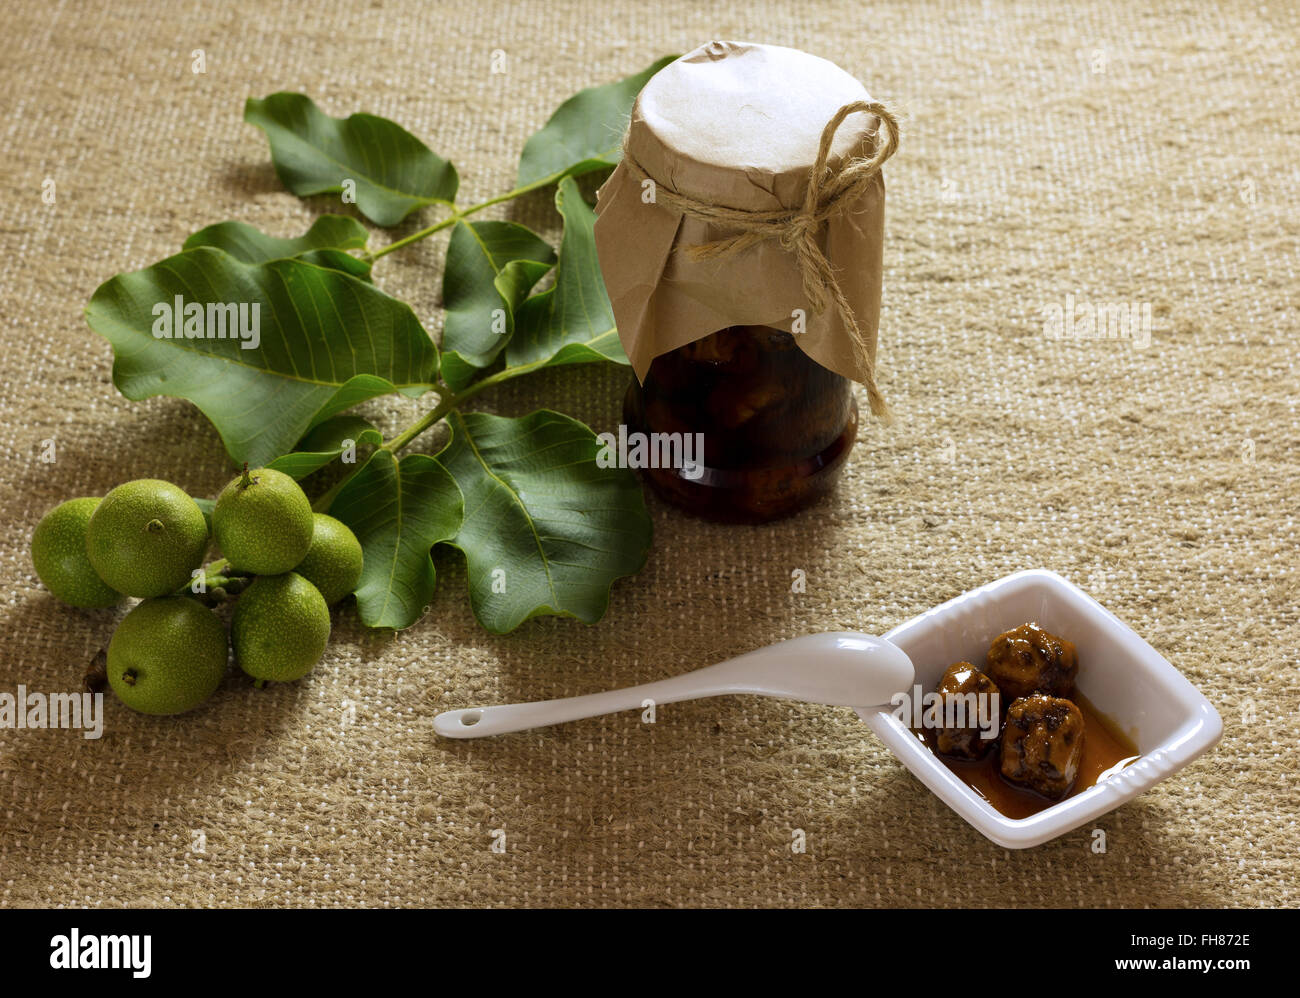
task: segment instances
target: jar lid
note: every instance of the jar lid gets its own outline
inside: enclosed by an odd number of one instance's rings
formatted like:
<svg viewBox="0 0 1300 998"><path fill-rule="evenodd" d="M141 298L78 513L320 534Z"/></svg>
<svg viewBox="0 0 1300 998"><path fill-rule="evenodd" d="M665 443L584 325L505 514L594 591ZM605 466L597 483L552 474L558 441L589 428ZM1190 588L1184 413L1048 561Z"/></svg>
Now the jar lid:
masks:
<svg viewBox="0 0 1300 998"><path fill-rule="evenodd" d="M875 385L875 355L881 284L884 190L880 166L897 145L896 123L857 80L827 60L790 48L753 43L715 41L697 48L660 70L643 88L633 108L620 164L599 192L595 236L600 264L623 347L642 382L654 358L731 325L763 325L791 332L801 350L824 367L867 385L872 410L883 417L888 411Z"/></svg>
<svg viewBox="0 0 1300 998"><path fill-rule="evenodd" d="M736 208L756 211L797 208L802 199L825 125L844 104L872 99L860 82L830 61L792 48L763 44L713 41L671 63L651 78L639 93L629 126L627 148L648 174L679 193ZM828 165L836 167L847 155L870 152L878 122L872 114L854 114L835 134Z"/></svg>

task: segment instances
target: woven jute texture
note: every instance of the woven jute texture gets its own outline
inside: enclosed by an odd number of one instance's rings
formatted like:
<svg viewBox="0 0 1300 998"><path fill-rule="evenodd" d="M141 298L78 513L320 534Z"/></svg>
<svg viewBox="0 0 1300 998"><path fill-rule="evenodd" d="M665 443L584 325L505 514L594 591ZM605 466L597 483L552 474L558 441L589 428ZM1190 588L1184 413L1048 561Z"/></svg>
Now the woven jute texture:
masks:
<svg viewBox="0 0 1300 998"><path fill-rule="evenodd" d="M215 431L183 400L125 401L110 382L111 352L80 314L99 282L169 255L197 228L231 217L289 236L340 204L327 196L301 202L278 185L262 134L241 122L244 98L300 89L334 115L365 109L400 121L459 167L466 204L509 189L521 144L567 95L718 37L785 43L836 61L901 112L903 144L889 165L880 381L900 423L866 428L834 498L775 526L736 528L700 524L650 500L657 536L645 571L616 585L603 622L543 619L496 638L473 621L459 555L438 554L439 588L427 617L401 635L368 635L345 606L326 657L307 680L257 691L235 673L200 711L172 720L136 716L110 697L102 740L65 730L0 732L0 903L9 906L628 906L1295 905L1297 891L1297 459L1298 15L1289 3L1043 5L744 3L713 11L688 3L281 3L7 2L0 62L2 396L0 690L70 691L111 633L115 613L64 609L39 586L27 553L33 525L57 501L150 475L212 497L232 473ZM843 628L878 633L968 589L1024 567L1051 567L1080 584L1163 652L1224 714L1225 738L1210 755L1094 825L1107 834L1102 854L1090 826L1023 853L992 846L915 780L847 710L736 697L661 708L653 725L632 713L474 743L437 739L430 718L451 707L565 696L660 678L803 632ZM511 415L547 405L606 430L617 425L627 369L593 366L525 379L481 405ZM1149 304L1151 338L1052 340L1043 310L1077 302ZM440 330L441 236L379 263L376 279ZM549 193L490 211L557 235ZM422 408L402 401L365 407L391 432ZM193 50L204 49L207 73L192 73Z"/></svg>

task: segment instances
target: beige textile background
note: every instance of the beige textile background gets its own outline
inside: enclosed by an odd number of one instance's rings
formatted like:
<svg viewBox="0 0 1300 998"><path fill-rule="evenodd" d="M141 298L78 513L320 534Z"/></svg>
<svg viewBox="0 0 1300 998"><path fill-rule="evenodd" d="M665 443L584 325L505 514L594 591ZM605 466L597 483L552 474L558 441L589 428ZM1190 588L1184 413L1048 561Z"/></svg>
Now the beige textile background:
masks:
<svg viewBox="0 0 1300 998"><path fill-rule="evenodd" d="M110 699L105 738L91 742L70 731L0 731L0 904L97 906L738 905L1294 905L1297 901L1297 428L1296 316L1300 141L1296 6L1280 2L1015 4L567 2L7 2L0 50L2 411L0 415L0 689L70 690L111 632L113 614L63 609L39 587L26 552L32 526L55 501L152 475L213 496L231 473L214 431L182 400L126 401L111 387L109 346L86 328L80 312L99 281L173 253L192 230L231 217L291 236L335 201L300 202L278 186L262 135L240 120L245 96L302 89L334 115L365 109L399 120L458 165L466 204L509 188L520 145L567 95L719 36L791 44L836 61L904 113L902 149L889 165L880 371L900 425L864 432L836 497L815 511L762 529L705 526L652 502L657 537L645 571L616 585L602 624L546 619L494 638L472 620L458 555L438 555L439 589L428 617L400 636L365 635L345 607L326 658L307 681L257 692L234 674L204 709L176 720L135 716ZM653 726L632 713L478 743L437 740L430 718L450 706L572 695L661 677L810 630L882 631L969 588L1031 565L1054 568L1082 585L1159 648L1222 710L1227 731L1217 751L1100 822L1109 849L1094 855L1087 828L1019 854L989 844L902 769L849 710L735 698L662 708ZM549 405L606 430L616 424L628 371L610 366L536 376L482 402L502 414ZM1151 343L1047 339L1042 307L1077 301L1150 303ZM378 264L377 279L438 330L442 243L437 238ZM556 234L547 194L499 212ZM393 429L420 404L377 403L365 410ZM206 50L207 75L189 71L196 48ZM44 178L56 180L57 204L41 203ZM790 851L794 828L806 831L807 854ZM807 593L791 593L793 570L806 572ZM38 459L46 439L57 441L55 464ZM491 852L492 830L505 830L506 852Z"/></svg>

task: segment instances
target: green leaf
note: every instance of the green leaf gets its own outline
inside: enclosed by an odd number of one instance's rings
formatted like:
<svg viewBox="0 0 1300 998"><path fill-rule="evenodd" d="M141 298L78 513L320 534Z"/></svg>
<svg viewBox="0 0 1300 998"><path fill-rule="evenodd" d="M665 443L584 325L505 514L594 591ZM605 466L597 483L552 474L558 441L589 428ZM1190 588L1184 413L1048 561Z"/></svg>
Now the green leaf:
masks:
<svg viewBox="0 0 1300 998"><path fill-rule="evenodd" d="M582 200L574 180L565 177L556 192L556 206L564 218L564 229L553 287L524 301L515 314L515 332L506 349L508 367L536 363L549 366L607 360L629 364L619 339L612 310L599 267L594 238L595 212Z"/></svg>
<svg viewBox="0 0 1300 998"><path fill-rule="evenodd" d="M368 232L361 223L347 216L325 215L318 218L303 236L294 238L272 237L245 223L234 221L216 223L193 234L186 241L182 249L210 246L220 249L246 263L263 263L274 259L293 258L343 272L368 281L371 269L371 263L344 251L367 246Z"/></svg>
<svg viewBox="0 0 1300 998"><path fill-rule="evenodd" d="M364 444L382 445L382 434L369 421L358 415L346 413L326 420L316 426L295 445L294 451L270 462L267 466L300 479L318 470L341 456L348 445L354 447Z"/></svg>
<svg viewBox="0 0 1300 998"><path fill-rule="evenodd" d="M207 498L197 497L191 497L198 506L203 514L209 535L211 536L212 530L212 515L215 508L215 500Z"/></svg>
<svg viewBox="0 0 1300 998"><path fill-rule="evenodd" d="M454 536L461 522L463 503L457 484L439 461L426 455L408 455L398 463L389 451L378 449L341 490L330 507L330 514L350 526L363 548L363 572L356 592L360 617L370 627L406 628L419 619L433 596L436 579L430 552L433 545Z"/></svg>
<svg viewBox="0 0 1300 998"><path fill-rule="evenodd" d="M332 249L309 250L292 258L300 261L328 269L339 271L366 282L371 283L371 263L363 259L343 251Z"/></svg>
<svg viewBox="0 0 1300 998"><path fill-rule="evenodd" d="M506 221L460 222L454 227L448 246L443 285L445 323L442 344L442 370L444 379L455 391L467 386L478 370L491 364L509 340L514 330L514 310L555 261L555 252L544 240L526 227Z"/></svg>
<svg viewBox="0 0 1300 998"><path fill-rule="evenodd" d="M582 90L561 104L543 128L528 139L521 154L517 183L518 187L542 186L566 176L574 176L616 165L620 158L623 134L636 97L646 82L660 69L675 60L678 56L664 56L641 72L610 84Z"/></svg>
<svg viewBox="0 0 1300 998"><path fill-rule="evenodd" d="M420 140L389 119L361 113L339 119L325 114L304 94L279 92L260 100L251 98L245 103L245 120L266 132L277 174L286 187L299 197L343 190L345 180L354 181L357 209L380 226L393 226L419 207L436 203L453 203L459 181L454 166L428 149Z"/></svg>
<svg viewBox="0 0 1300 998"><path fill-rule="evenodd" d="M599 467L596 458L601 446L588 426L561 414L541 409L522 418L504 418L483 413L451 414L452 440L438 458L453 475L464 496L464 522L450 543L466 554L472 607L482 626L495 633L506 633L534 615L564 615L592 624L605 614L610 586L618 578L636 573L644 565L653 531L640 486L631 470Z"/></svg>
<svg viewBox="0 0 1300 998"><path fill-rule="evenodd" d="M326 214L318 217L303 236L292 238L279 238L268 235L251 225L236 221L225 221L208 226L191 235L182 248L187 250L201 246L211 246L221 249L245 263L263 263L271 260L299 256L308 251L332 248L342 250L366 247L369 231L358 221L347 216Z"/></svg>
<svg viewBox="0 0 1300 998"><path fill-rule="evenodd" d="M88 324L115 347L114 384L130 400L165 395L189 399L213 422L234 462L260 466L289 451L310 427L365 400L397 391L414 398L432 387L438 368L437 350L409 306L348 275L289 258L250 265L212 247L198 247L169 258L143 270L114 277L97 289L86 309ZM159 338L153 331L178 295L185 305L198 304L206 317L209 304L244 304L250 327L255 310L258 316L260 337L256 348L243 349L253 338Z"/></svg>
<svg viewBox="0 0 1300 998"><path fill-rule="evenodd" d="M334 451L341 450L347 441L361 442L362 438L380 432L369 420L357 414L346 413L323 421L313 427L298 443L296 450L308 452Z"/></svg>

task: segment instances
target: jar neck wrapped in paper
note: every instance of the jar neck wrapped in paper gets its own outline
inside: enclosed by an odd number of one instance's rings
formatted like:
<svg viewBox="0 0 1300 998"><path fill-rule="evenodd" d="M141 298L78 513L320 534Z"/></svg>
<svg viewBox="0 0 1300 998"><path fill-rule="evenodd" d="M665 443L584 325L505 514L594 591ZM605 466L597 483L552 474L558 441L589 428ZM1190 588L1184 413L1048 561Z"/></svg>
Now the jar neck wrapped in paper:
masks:
<svg viewBox="0 0 1300 998"><path fill-rule="evenodd" d="M821 127L819 141L808 143L806 134L784 137L788 146L746 147L764 136L733 136L728 154L752 161L747 164L718 163L689 148L691 136L671 135L677 121L664 122L664 107L678 114L670 79L655 92L656 77L638 100L625 141L623 161L600 192L596 235L601 264L625 350L641 380L655 357L730 325L766 325L794 333L797 345L817 363L865 385L873 412L886 419L889 411L875 383L875 349L879 309L884 190L881 168L898 146L898 125L892 114L834 66L801 53L764 46L732 46L740 57L755 48L828 66L853 86L832 80L842 91L855 88L863 96L835 107Z"/></svg>

